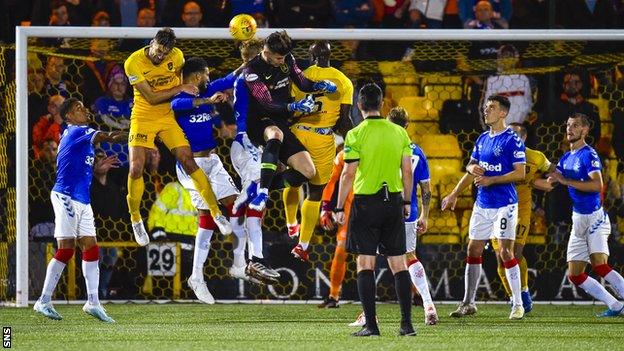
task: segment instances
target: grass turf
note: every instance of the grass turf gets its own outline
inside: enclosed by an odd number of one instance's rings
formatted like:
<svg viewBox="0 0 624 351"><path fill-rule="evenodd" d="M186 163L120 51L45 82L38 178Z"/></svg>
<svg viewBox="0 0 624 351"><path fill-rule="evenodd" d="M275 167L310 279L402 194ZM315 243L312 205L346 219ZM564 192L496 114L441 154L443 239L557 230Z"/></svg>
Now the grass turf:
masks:
<svg viewBox="0 0 624 351"><path fill-rule="evenodd" d="M0 325L12 327L13 347L18 350L176 350L286 350L350 350L368 348L376 350L426 349L431 350L486 349L532 350L541 349L623 349L624 318L596 318L594 315L604 310L603 306L585 306L537 305L525 319L518 321L508 321L509 307L502 305L479 305L478 316L455 319L447 316L455 305L439 305L437 310L442 319L438 325L426 327L423 323L423 312L421 308L413 308L415 326L419 335L415 337L398 337L399 307L393 304L378 304L381 338L355 338L348 335L357 328L348 327L360 311L360 305L343 305L339 308L321 310L312 305L222 305L176 304L141 304L106 305L107 311L118 323L104 324L83 313L80 305L56 305L56 309L65 318L61 321L48 320L30 309L0 308Z"/></svg>

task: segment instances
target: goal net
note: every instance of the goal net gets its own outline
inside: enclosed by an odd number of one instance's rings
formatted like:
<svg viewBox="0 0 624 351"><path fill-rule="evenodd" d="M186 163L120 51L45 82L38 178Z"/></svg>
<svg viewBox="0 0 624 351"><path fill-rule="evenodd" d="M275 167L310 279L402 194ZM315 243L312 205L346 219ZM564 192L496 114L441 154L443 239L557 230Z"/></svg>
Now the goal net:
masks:
<svg viewBox="0 0 624 351"><path fill-rule="evenodd" d="M413 141L420 145L429 159L433 194L428 232L418 238L417 253L428 274L434 300L457 300L463 297L463 279L468 223L473 205L473 188L462 194L454 212L441 212L440 201L460 179L476 137L483 131L480 112L483 97L498 93L508 96L512 102L511 118L528 126L527 146L542 151L554 163L565 151L565 117L560 114L571 85L575 85L595 117L589 139L604 160L604 203L612 224L610 264L621 272L624 239L623 166L614 150L623 149L613 132L624 125L624 38L621 33L604 31L568 32L510 31L438 31L306 30L289 30L296 43L293 53L302 69L308 66L308 49L313 40L331 40L333 65L349 76L356 89L369 80L379 83L384 91L384 114L397 105L405 108L409 116L408 132ZM56 140L54 115L62 98L75 96L94 110L93 125L102 130L127 129L131 89L124 78L123 63L130 53L148 42L157 29L100 28L52 28L36 27L19 29L17 45L0 45L0 126L0 301L21 305L40 296L47 263L55 251L53 216L49 195L54 182ZM100 253L101 299L146 300L195 299L186 282L192 268L192 251L197 224L192 207L186 209L188 194L177 184L172 156L163 148L149 159L142 213L155 240L144 249L135 245L126 208L127 148L103 144L97 148L104 154L118 154L123 166L96 180L94 207ZM335 246L335 235L317 228L310 247L310 263L300 263L289 252L295 244L286 234L281 192L273 191L264 220L265 254L282 275L278 285L260 287L229 277L228 269L232 264L232 236L214 235L204 273L210 290L217 299L319 299L327 296L331 262ZM562 300L588 299L567 280L565 256L570 227L570 205L564 188L548 193L534 191L525 254L529 268L529 287L537 300ZM213 79L227 74L241 65L239 50L224 29L178 29L178 45L186 57L201 56L208 61ZM477 296L481 300L505 300L505 293L497 273L495 255L490 247L484 254L483 273ZM54 299L77 300L86 298L78 254L63 273ZM393 279L383 258L377 266L378 296L380 300L395 300ZM357 300L354 258L349 256L341 299ZM218 139L218 153L231 176L236 176L229 159L230 140ZM231 119L231 109L224 105L218 108L225 120ZM115 103L110 103L114 89L127 89ZM267 36L273 30L261 29L258 37ZM358 123L362 117L354 110L351 117Z"/></svg>

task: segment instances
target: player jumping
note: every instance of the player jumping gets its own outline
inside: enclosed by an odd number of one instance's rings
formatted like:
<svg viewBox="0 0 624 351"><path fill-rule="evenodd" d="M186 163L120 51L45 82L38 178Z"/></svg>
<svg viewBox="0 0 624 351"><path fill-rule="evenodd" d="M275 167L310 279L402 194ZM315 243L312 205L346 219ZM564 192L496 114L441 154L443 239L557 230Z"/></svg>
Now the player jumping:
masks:
<svg viewBox="0 0 624 351"><path fill-rule="evenodd" d="M56 182L51 192L51 200L55 215L55 227L54 236L57 240L58 248L54 256L48 264L42 294L34 306L34 310L51 319L58 320L63 319L51 303L51 298L65 267L74 254L75 248L78 244L82 252L82 270L85 280L87 301L83 307L84 312L104 322L113 323L113 319L107 315L99 300L98 292L99 280L99 248L97 244L93 212L90 203L90 191L95 157L94 144L104 141L118 143L127 140L127 133L119 131L109 132L100 132L89 127L90 113L83 103L75 98L68 98L60 107L60 116L69 123L61 137L58 149Z"/></svg>
<svg viewBox="0 0 624 351"><path fill-rule="evenodd" d="M600 193L603 187L600 158L594 149L586 143L585 139L589 133L590 127L588 117L580 112L569 117L566 124L566 137L570 145L570 151L565 153L559 161L556 171L549 174L548 183L567 186L573 203L572 228L567 249L567 256L569 280L594 298L605 303L609 308L598 317L616 317L624 314L624 304L607 291L599 282L585 273L587 262L591 264L593 271L608 282L618 294L620 298L624 298L624 279L619 273L611 268L608 263L609 254L608 239L611 232L611 224L607 213L603 210Z"/></svg>
<svg viewBox="0 0 624 351"><path fill-rule="evenodd" d="M223 234L231 233L231 227L226 217L221 214L216 198L206 175L197 165L183 131L177 123L170 105L170 99L182 91L195 96L198 92L197 86L190 84L182 84L180 75L184 60L182 51L174 47L176 38L172 29L164 28L159 31L147 47L138 50L129 56L124 65L129 81L134 86L134 105L132 110L129 140L129 157L130 163L127 200L135 239L139 245L144 246L150 242L139 211L144 189L143 174L147 150L155 148L154 140L158 136L172 152L185 171L190 177L195 187L207 205L216 225Z"/></svg>
<svg viewBox="0 0 624 351"><path fill-rule="evenodd" d="M347 77L337 69L330 66L331 47L328 41L319 41L312 44L309 49L310 60L313 65L303 71L305 77L311 80L329 80L337 86L337 92L330 94L319 93L310 95L314 101L315 108L312 113L302 115L290 129L309 153L316 169L316 173L307 183L308 194L301 206L301 226L297 222L296 216L300 200L300 187L286 187L283 192L288 233L291 238L300 234L299 242L291 251L294 256L304 261L308 260L308 246L318 220L321 196L322 191L330 176L336 151L334 140L333 129L336 128L343 137L353 126L350 115L353 98L353 85ZM306 95L293 86L293 94L296 99L303 99Z"/></svg>

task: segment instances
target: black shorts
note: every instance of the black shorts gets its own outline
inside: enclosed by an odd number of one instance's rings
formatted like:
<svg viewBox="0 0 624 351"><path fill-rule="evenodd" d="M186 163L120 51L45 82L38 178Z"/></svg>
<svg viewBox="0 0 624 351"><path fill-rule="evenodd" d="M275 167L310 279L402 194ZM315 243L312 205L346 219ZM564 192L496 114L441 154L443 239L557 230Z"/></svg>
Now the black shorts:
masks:
<svg viewBox="0 0 624 351"><path fill-rule="evenodd" d="M398 256L406 253L406 245L402 195L398 193L390 193L389 201L385 201L381 192L373 195L355 195L352 204L348 229L347 246L347 251L354 254L373 255L382 254L388 256Z"/></svg>
<svg viewBox="0 0 624 351"><path fill-rule="evenodd" d="M247 125L247 133L250 140L255 146L265 146L266 142L264 139L264 130L270 126L276 126L283 132L283 139L279 154L279 160L286 165L289 158L293 155L303 151L307 151L300 141L292 132L286 123L277 122L269 118L264 118L260 119L256 118L248 118Z"/></svg>

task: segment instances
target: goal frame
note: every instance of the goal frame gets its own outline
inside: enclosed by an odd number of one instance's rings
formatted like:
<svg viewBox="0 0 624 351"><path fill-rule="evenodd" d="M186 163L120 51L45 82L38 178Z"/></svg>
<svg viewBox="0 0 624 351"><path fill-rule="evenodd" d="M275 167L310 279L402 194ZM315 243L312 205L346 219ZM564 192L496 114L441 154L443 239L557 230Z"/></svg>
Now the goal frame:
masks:
<svg viewBox="0 0 624 351"><path fill-rule="evenodd" d="M18 26L16 30L16 48L15 52L16 66L16 221L16 291L15 302L9 305L17 307L27 307L29 294L28 275L28 213L28 120L27 55L29 38L111 38L115 39L132 38L152 38L160 28L96 27L57 27L35 26L30 27ZM434 41L438 40L457 41L619 41L624 41L624 30L522 30L424 29L336 29L288 28L288 33L294 40L363 40L406 41ZM227 28L173 28L178 39L232 39ZM283 28L260 28L256 34L260 37L264 37Z"/></svg>

